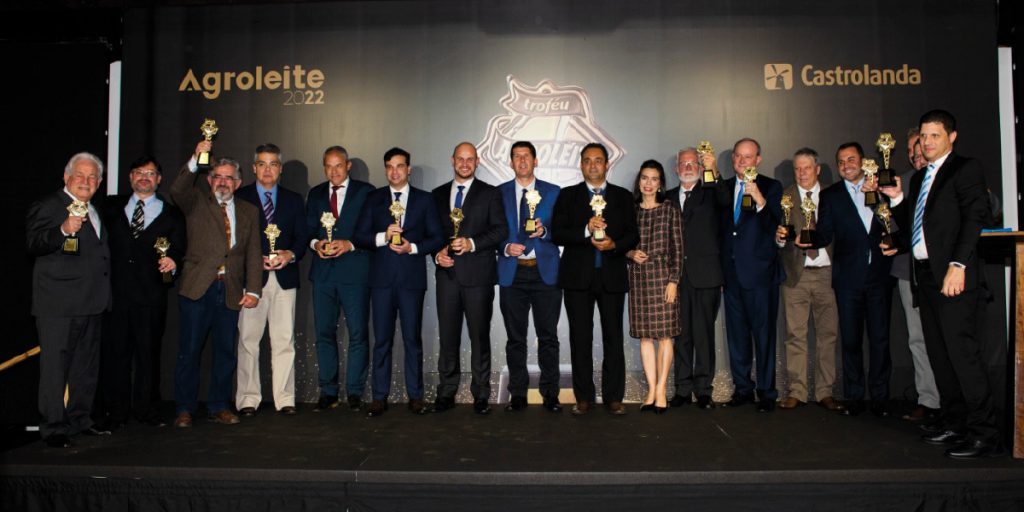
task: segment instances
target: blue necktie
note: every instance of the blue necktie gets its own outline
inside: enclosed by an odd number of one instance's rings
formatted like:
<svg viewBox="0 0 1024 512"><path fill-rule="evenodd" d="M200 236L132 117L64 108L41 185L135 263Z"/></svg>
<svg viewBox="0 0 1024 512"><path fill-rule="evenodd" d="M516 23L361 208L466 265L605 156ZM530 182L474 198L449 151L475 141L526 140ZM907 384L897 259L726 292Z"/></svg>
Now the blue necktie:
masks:
<svg viewBox="0 0 1024 512"><path fill-rule="evenodd" d="M275 210L274 205L272 199L272 193L269 191L265 191L265 202L263 206L264 215L268 224L273 224L274 220L274 216Z"/></svg>
<svg viewBox="0 0 1024 512"><path fill-rule="evenodd" d="M454 208L461 208L463 203L463 191L465 187L464 185L456 186L458 190L455 199L454 204Z"/></svg>
<svg viewBox="0 0 1024 512"><path fill-rule="evenodd" d="M930 190L931 181L933 177L933 172L935 168L934 164L929 164L927 168L925 176L922 182L921 189L915 208L912 236L912 248L917 246L923 240L923 215L925 208L926 200Z"/></svg>
<svg viewBox="0 0 1024 512"><path fill-rule="evenodd" d="M742 198L744 194L745 184L743 181L740 181L739 193L736 197L733 215L734 225L737 225L740 217L741 209Z"/></svg>
<svg viewBox="0 0 1024 512"><path fill-rule="evenodd" d="M594 268L601 268L602 264L602 255L601 251L595 248L595 253ZM592 199L594 195L601 195L603 190L602 188L597 188L599 189L592 190L590 196Z"/></svg>
<svg viewBox="0 0 1024 512"><path fill-rule="evenodd" d="M400 202L401 192L394 192L394 201L396 202Z"/></svg>
<svg viewBox="0 0 1024 512"><path fill-rule="evenodd" d="M528 190L524 187L519 206L519 233L525 247L524 254L528 254L533 251L535 247L536 239L530 238L528 234L525 231L525 224L529 216L528 204L526 200Z"/></svg>

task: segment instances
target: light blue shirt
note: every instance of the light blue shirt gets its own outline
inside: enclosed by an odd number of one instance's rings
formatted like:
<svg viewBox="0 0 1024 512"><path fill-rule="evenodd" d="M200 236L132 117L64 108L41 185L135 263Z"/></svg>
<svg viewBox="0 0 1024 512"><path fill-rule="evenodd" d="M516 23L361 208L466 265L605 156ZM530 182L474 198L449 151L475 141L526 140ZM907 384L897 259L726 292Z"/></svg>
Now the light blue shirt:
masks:
<svg viewBox="0 0 1024 512"><path fill-rule="evenodd" d="M159 199L155 194L146 199L143 207L144 225L144 229L149 227L153 220L162 213L163 205L163 201ZM136 206L140 199L134 192L128 201L124 209L129 224L131 224Z"/></svg>
<svg viewBox="0 0 1024 512"><path fill-rule="evenodd" d="M264 189L258 181L255 184L258 194L260 205L260 209L263 210L263 206L265 203L266 192L270 191L271 195L271 200L276 210L277 202L277 198L278 186L275 184L270 190Z"/></svg>
<svg viewBox="0 0 1024 512"><path fill-rule="evenodd" d="M865 194L860 189L866 179L863 176L858 182L854 183L844 180L847 190L862 221L866 233L870 233L872 218L874 214L872 210L864 204ZM868 265L872 260L870 248L867 253Z"/></svg>

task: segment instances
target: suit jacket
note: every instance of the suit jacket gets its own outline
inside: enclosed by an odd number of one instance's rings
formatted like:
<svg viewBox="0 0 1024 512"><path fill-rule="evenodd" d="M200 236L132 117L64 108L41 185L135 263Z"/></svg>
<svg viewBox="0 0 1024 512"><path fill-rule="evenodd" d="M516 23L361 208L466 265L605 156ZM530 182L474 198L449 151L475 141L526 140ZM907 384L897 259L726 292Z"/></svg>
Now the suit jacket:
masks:
<svg viewBox="0 0 1024 512"><path fill-rule="evenodd" d="M73 199L62 189L45 196L30 206L26 220L27 252L36 257L33 273L32 313L36 318L82 316L99 314L109 309L111 304L109 235L106 223L102 221L100 236L96 235L94 228L87 221L78 233L79 255L66 255L61 251L65 237L59 228L69 214L66 209ZM100 211L97 204L92 205Z"/></svg>
<svg viewBox="0 0 1024 512"><path fill-rule="evenodd" d="M462 255L449 254L455 261L454 267L446 268L436 265L436 273L450 275L460 286L492 286L497 283L496 254L499 244L508 237L508 229L504 217L501 198L497 188L478 179L474 179L470 188L464 196L462 207L464 219L460 225L459 235L472 239L476 250ZM453 223L450 217L451 210L450 200L453 182L448 182L432 190L444 238L448 241L453 235Z"/></svg>
<svg viewBox="0 0 1024 512"><path fill-rule="evenodd" d="M199 172L192 173L186 164L171 185L171 198L186 216L187 246L182 273L179 283L179 294L192 300L200 299L217 278L219 266L225 266L225 301L228 308L238 310L243 293L250 292L260 295L262 291L262 259L258 216L263 215L253 204L235 197L235 223L233 227L236 243L228 249L222 210L203 174Z"/></svg>
<svg viewBox="0 0 1024 512"><path fill-rule="evenodd" d="M361 211L353 240L357 247L371 252L369 279L368 285L372 288L395 287L408 290L426 290L426 257L440 249L444 241L435 203L430 193L410 186L407 204L402 226L403 230L402 237L417 245L417 254L397 254L386 245L376 247L376 234L386 232L387 226L394 223L389 208L393 199L389 186L376 189L368 195Z"/></svg>
<svg viewBox="0 0 1024 512"><path fill-rule="evenodd" d="M112 287L115 304L123 305L161 306L166 304L166 294L172 284L163 282L158 267L159 256L154 248L157 238L166 237L170 244L167 255L179 266L174 274L175 279L181 274L186 246L186 230L184 217L180 210L162 197L158 196L163 203L162 212L143 230L138 239L133 238L131 224L124 209L132 197L132 193L106 198L103 219L108 231L112 262Z"/></svg>
<svg viewBox="0 0 1024 512"><path fill-rule="evenodd" d="M274 211L274 222L281 232L275 243L275 250L290 250L294 255L294 261L276 271L276 277L282 289L293 289L299 287L299 261L305 253L308 242L305 207L301 195L278 184L276 205ZM268 223L263 212L263 198L260 197L255 183L239 188L235 194L236 198L249 202L258 208L259 235L261 243L262 256L270 253L269 241L264 233ZM268 276L268 271L263 271L262 282L265 286Z"/></svg>
<svg viewBox="0 0 1024 512"><path fill-rule="evenodd" d="M366 285L368 280L370 252L356 249L335 258L322 259L315 254L311 254L312 262L309 274L309 280L317 282L336 282L344 284L357 284ZM368 195L375 188L368 183L350 178L344 201L338 218L332 229L332 239L352 241L359 216ZM319 223L323 212L330 212L330 181L315 186L308 192L306 208L306 222L308 237L306 247L313 240L325 240L327 236L326 229Z"/></svg>
<svg viewBox="0 0 1024 512"><path fill-rule="evenodd" d="M590 289L595 269L595 249L589 238L585 236L585 229L590 219L594 215L590 205L591 196L586 181L576 185L564 188L559 195L555 206L551 229L554 243L564 246L559 277L559 286L565 289L580 290ZM635 202L632 194L624 188L606 182L604 194L607 206L602 214L608 225L605 233L616 243L612 251L603 251L601 272L606 291L616 293L628 292L627 252L635 248L639 241L639 233L636 222Z"/></svg>
<svg viewBox="0 0 1024 512"><path fill-rule="evenodd" d="M560 253L557 245L552 242L551 228L554 207L561 189L556 185L534 178L534 188L542 197L534 212L535 216L545 228L544 236L535 239L535 246L534 250L537 261L537 267L543 282L551 286L556 286L558 282ZM516 274L518 258L504 255L504 248L511 243L525 243L520 233L519 210L520 198L516 197L516 184L514 180L502 183L499 187L507 229L507 238L501 242L498 251L498 280L500 286L512 286Z"/></svg>
<svg viewBox="0 0 1024 512"><path fill-rule="evenodd" d="M720 258L720 213L713 189L705 189L699 181L693 189L682 210L683 227L683 260L682 277L696 288L715 288L721 286L723 282ZM679 206L680 186L666 192L666 199Z"/></svg>
<svg viewBox="0 0 1024 512"><path fill-rule="evenodd" d="M795 242L799 240L800 232L805 229L806 223L805 217L799 206L804 198L796 184L792 184L784 190L784 195L788 195L793 199L794 207L791 211L790 221L795 231L796 239L788 242L780 250L783 267L786 275L784 285L788 287L795 287L800 280L806 261L806 251L796 246ZM832 243L818 250L825 250L828 255L830 263L834 260ZM822 189L819 193L819 204L821 201L821 195ZM780 224L786 220L782 219Z"/></svg>
<svg viewBox="0 0 1024 512"><path fill-rule="evenodd" d="M759 211L741 211L738 223L734 223L734 199L736 183L735 177L722 181L717 188L717 199L721 211L720 222L720 231L722 239L721 263L725 268L731 260L735 262L737 277L742 288L749 289L769 286L781 283L786 276L779 262L778 248L775 242L775 234L781 219L780 203L782 192L782 186L778 181L763 175L758 175L755 182L766 200L765 206Z"/></svg>
<svg viewBox="0 0 1024 512"><path fill-rule="evenodd" d="M974 289L984 282L977 250L978 241L983 227L992 222L991 213L983 169L977 160L951 153L937 172L927 197L923 217L923 229L930 266L934 277L941 282L951 262L958 262L965 265L965 290ZM910 244L913 227L913 218L927 168L915 172L911 179L909 195L893 210L900 227L901 246L912 252Z"/></svg>
<svg viewBox="0 0 1024 512"><path fill-rule="evenodd" d="M821 245L833 243L832 260L833 265L832 280L833 289L844 289L861 290L866 287L887 283L890 277L892 258L882 255L880 247L881 237L884 227L876 216L872 215L870 231L866 230L847 188L847 181L841 180L820 192L817 230Z"/></svg>

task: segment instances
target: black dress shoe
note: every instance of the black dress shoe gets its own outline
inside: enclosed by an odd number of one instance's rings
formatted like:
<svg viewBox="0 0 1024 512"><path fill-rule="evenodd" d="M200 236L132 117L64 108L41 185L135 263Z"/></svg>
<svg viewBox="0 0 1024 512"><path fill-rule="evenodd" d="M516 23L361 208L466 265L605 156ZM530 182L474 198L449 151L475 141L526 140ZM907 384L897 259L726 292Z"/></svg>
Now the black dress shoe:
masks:
<svg viewBox="0 0 1024 512"><path fill-rule="evenodd" d="M357 411L362 407L363 403L360 395L353 395L347 395L347 403L350 410Z"/></svg>
<svg viewBox="0 0 1024 512"><path fill-rule="evenodd" d="M278 412L283 415L290 416L295 415L297 414L297 410L295 406L286 406L281 408Z"/></svg>
<svg viewBox="0 0 1024 512"><path fill-rule="evenodd" d="M455 407L455 402L454 398L446 398L438 397L434 403L434 412L443 412L451 409Z"/></svg>
<svg viewBox="0 0 1024 512"><path fill-rule="evenodd" d="M653 411L655 408L653 402L649 404L642 404L639 410L641 413Z"/></svg>
<svg viewBox="0 0 1024 512"><path fill-rule="evenodd" d="M505 412L523 411L527 406L527 401L526 397L522 396L512 396L509 404L505 408Z"/></svg>
<svg viewBox="0 0 1024 512"><path fill-rule="evenodd" d="M408 404L407 407L412 413L418 415L422 415L426 414L430 412L426 406L422 399L411 399Z"/></svg>
<svg viewBox="0 0 1024 512"><path fill-rule="evenodd" d="M62 434L54 434L47 437L44 441L48 447L55 448L68 448L71 446L71 442L70 438L66 435Z"/></svg>
<svg viewBox="0 0 1024 512"><path fill-rule="evenodd" d="M487 400L488 399L478 399L474 401L473 408L475 413L482 415L486 415L491 412L491 408Z"/></svg>
<svg viewBox="0 0 1024 512"><path fill-rule="evenodd" d="M376 417L380 416L384 414L388 407L386 402L381 400L373 400L367 410L367 417Z"/></svg>
<svg viewBox="0 0 1024 512"><path fill-rule="evenodd" d="M80 434L87 436L107 436L111 435L111 431L104 429L98 429L94 427L90 427L80 432Z"/></svg>
<svg viewBox="0 0 1024 512"><path fill-rule="evenodd" d="M922 440L927 443L933 445L954 446L963 443L965 440L965 436L958 432L951 430L945 430L935 434L927 435L922 436Z"/></svg>
<svg viewBox="0 0 1024 512"><path fill-rule="evenodd" d="M838 413L845 416L857 416L864 412L865 408L863 401L857 400L851 400L846 403L843 410Z"/></svg>
<svg viewBox="0 0 1024 512"><path fill-rule="evenodd" d="M753 402L753 396L749 395L733 395L729 401L722 404L725 407L739 407L747 404Z"/></svg>
<svg viewBox="0 0 1024 512"><path fill-rule="evenodd" d="M543 408L549 412L556 413L562 413L562 408L559 403L557 398L550 398L546 397L543 401Z"/></svg>
<svg viewBox="0 0 1024 512"><path fill-rule="evenodd" d="M688 395L683 395L677 394L670 400L669 405L672 407L679 407L688 404L692 403L692 398Z"/></svg>
<svg viewBox="0 0 1024 512"><path fill-rule="evenodd" d="M766 399L760 399L757 403L757 411L760 413L765 413L774 411L775 407L775 400L764 398Z"/></svg>
<svg viewBox="0 0 1024 512"><path fill-rule="evenodd" d="M253 417L256 413L256 408L252 407L245 407L239 410L239 415L245 417Z"/></svg>
<svg viewBox="0 0 1024 512"><path fill-rule="evenodd" d="M699 409L709 410L715 408L711 397L706 395L702 395L697 397L696 406Z"/></svg>
<svg viewBox="0 0 1024 512"><path fill-rule="evenodd" d="M324 395L320 397L316 405L313 410L313 412L320 412L335 408L339 405L337 396Z"/></svg>
<svg viewBox="0 0 1024 512"><path fill-rule="evenodd" d="M668 407L662 407L654 406L653 409L654 414L657 415L665 414L668 410Z"/></svg>
<svg viewBox="0 0 1024 512"><path fill-rule="evenodd" d="M891 414L887 404L885 402L875 401L870 405L870 410L872 414L879 418L888 418Z"/></svg>
<svg viewBox="0 0 1024 512"><path fill-rule="evenodd" d="M139 422L147 425L157 427L161 427L166 426L166 422L161 418L160 414L155 411L151 411L148 413L143 414L138 417Z"/></svg>
<svg viewBox="0 0 1024 512"><path fill-rule="evenodd" d="M975 441L969 441L946 451L945 455L950 458L957 459L972 459L1005 456L1006 452L999 441L973 440Z"/></svg>

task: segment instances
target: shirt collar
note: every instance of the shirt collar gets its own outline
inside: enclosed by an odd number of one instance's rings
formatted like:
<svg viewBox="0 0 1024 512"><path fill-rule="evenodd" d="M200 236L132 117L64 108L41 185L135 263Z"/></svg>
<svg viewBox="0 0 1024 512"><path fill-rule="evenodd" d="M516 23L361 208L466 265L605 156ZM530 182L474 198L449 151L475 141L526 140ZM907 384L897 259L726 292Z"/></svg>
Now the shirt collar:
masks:
<svg viewBox="0 0 1024 512"><path fill-rule="evenodd" d="M931 165L937 170L941 167L951 154L951 151L941 157L937 159L934 163L928 163ZM928 168L926 165L926 170Z"/></svg>
<svg viewBox="0 0 1024 512"><path fill-rule="evenodd" d="M607 182L603 182L599 185L597 186L593 186L590 184L585 182L586 186L590 191L594 191L600 189L601 189L603 193L607 193L607 186L608 186Z"/></svg>
<svg viewBox="0 0 1024 512"><path fill-rule="evenodd" d="M798 190L803 198L806 196L807 192L811 192L813 194L818 194L821 188L820 186L820 182L815 182L815 185L810 189L805 189L797 185Z"/></svg>
<svg viewBox="0 0 1024 512"><path fill-rule="evenodd" d="M394 193L398 192L402 193L402 197L407 197L410 187L409 183L407 183L400 189L395 189L393 186L389 185L389 189L393 197Z"/></svg>
<svg viewBox="0 0 1024 512"><path fill-rule="evenodd" d="M348 187L351 179L350 177L346 177L346 178L339 186L347 190ZM328 182L328 187L333 189L334 185L329 181Z"/></svg>
<svg viewBox="0 0 1024 512"><path fill-rule="evenodd" d="M264 196L266 192L271 192L272 196L276 196L278 186L276 183L271 189L266 189L257 181L255 184L260 197Z"/></svg>
<svg viewBox="0 0 1024 512"><path fill-rule="evenodd" d="M475 177L471 177L464 182L460 183L457 181L453 180L452 185L457 191L457 187L462 186L464 187L464 190L468 190L475 180Z"/></svg>

